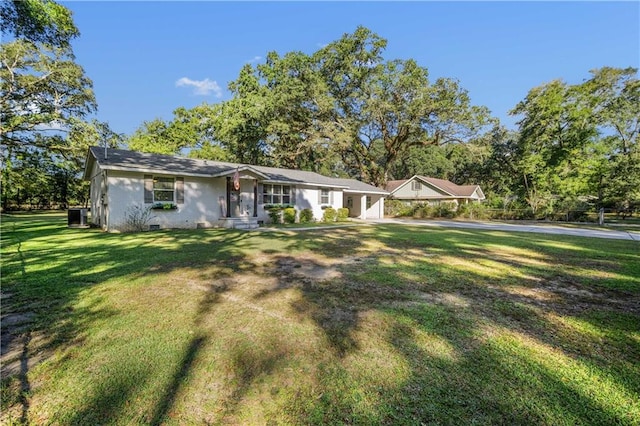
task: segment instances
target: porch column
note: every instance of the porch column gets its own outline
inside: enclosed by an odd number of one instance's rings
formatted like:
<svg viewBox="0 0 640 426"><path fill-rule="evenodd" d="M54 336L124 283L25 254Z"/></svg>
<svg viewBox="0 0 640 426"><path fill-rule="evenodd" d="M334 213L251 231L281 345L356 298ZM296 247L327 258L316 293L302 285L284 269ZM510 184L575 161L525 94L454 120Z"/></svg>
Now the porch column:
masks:
<svg viewBox="0 0 640 426"><path fill-rule="evenodd" d="M231 202L230 198L231 194L231 187L230 185L231 177L226 177L226 217L231 217Z"/></svg>
<svg viewBox="0 0 640 426"><path fill-rule="evenodd" d="M257 217L258 215L258 183L257 179L254 179L254 190L253 209L253 217Z"/></svg>
<svg viewBox="0 0 640 426"><path fill-rule="evenodd" d="M367 211L366 198L367 197L366 195L362 195L361 198L360 206L361 208L361 212L360 219L365 220L367 216L366 209Z"/></svg>

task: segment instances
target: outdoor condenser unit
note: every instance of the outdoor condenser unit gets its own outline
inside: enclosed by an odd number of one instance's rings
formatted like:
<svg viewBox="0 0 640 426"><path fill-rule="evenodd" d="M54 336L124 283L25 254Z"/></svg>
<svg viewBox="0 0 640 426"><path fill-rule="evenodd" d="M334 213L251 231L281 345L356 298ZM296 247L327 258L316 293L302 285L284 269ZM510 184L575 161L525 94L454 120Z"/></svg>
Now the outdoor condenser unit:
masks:
<svg viewBox="0 0 640 426"><path fill-rule="evenodd" d="M83 227L88 226L88 215L86 207L81 209L75 208L77 209L68 209L68 227Z"/></svg>

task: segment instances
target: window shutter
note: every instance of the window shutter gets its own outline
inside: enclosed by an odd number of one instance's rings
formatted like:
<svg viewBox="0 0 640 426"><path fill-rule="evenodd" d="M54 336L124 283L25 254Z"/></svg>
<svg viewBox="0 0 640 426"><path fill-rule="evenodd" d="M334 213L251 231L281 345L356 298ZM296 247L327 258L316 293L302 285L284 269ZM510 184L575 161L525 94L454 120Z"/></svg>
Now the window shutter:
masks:
<svg viewBox="0 0 640 426"><path fill-rule="evenodd" d="M144 175L144 202L145 204L149 204L153 203L153 176L151 175Z"/></svg>
<svg viewBox="0 0 640 426"><path fill-rule="evenodd" d="M317 189L318 195L318 205L321 205L322 203L322 188L318 187Z"/></svg>
<svg viewBox="0 0 640 426"><path fill-rule="evenodd" d="M184 204L184 178L182 177L177 177L175 181L176 197L176 203L179 204Z"/></svg>
<svg viewBox="0 0 640 426"><path fill-rule="evenodd" d="M291 186L290 189L290 204L295 205L296 193L296 188L295 186Z"/></svg>
<svg viewBox="0 0 640 426"><path fill-rule="evenodd" d="M257 191L258 203L260 205L264 204L263 201L264 201L263 198L264 187L262 183L260 183L259 182Z"/></svg>
<svg viewBox="0 0 640 426"><path fill-rule="evenodd" d="M329 188L329 200L331 205L333 206L334 202L334 192L332 187L330 190Z"/></svg>

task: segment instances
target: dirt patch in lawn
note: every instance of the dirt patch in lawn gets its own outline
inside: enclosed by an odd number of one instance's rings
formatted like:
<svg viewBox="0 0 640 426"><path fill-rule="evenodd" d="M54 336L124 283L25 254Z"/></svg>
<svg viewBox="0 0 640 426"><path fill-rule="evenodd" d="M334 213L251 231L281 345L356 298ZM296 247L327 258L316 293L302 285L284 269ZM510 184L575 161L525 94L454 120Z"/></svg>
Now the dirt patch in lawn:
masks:
<svg viewBox="0 0 640 426"><path fill-rule="evenodd" d="M269 273L276 272L281 275L290 275L294 277L298 277L316 280L326 280L339 278L343 275L336 267L337 262L334 261L330 263L325 260L319 258L305 257L288 257L281 257L276 259L272 268L265 272Z"/></svg>

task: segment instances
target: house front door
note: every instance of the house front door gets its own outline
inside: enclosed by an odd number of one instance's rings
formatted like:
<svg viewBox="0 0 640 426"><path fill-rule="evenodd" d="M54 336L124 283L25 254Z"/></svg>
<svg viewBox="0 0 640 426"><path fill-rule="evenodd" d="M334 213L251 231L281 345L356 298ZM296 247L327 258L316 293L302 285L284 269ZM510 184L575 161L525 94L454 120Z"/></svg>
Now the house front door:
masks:
<svg viewBox="0 0 640 426"><path fill-rule="evenodd" d="M255 178L240 177L238 186L234 185L231 177L227 177L227 185L226 189L227 197L220 197L221 211L224 211L223 216L230 217L257 217L257 200L258 182ZM223 203L226 208L222 208Z"/></svg>
<svg viewBox="0 0 640 426"><path fill-rule="evenodd" d="M234 217L239 217L241 216L242 208L242 195L241 191L237 190L239 191L232 190L230 194L231 206L231 216Z"/></svg>
<svg viewBox="0 0 640 426"><path fill-rule="evenodd" d="M230 194L231 204L231 217L250 217L253 215L254 207L254 197L257 197L254 193L254 181L247 179L240 179L240 189L236 191L232 189Z"/></svg>

